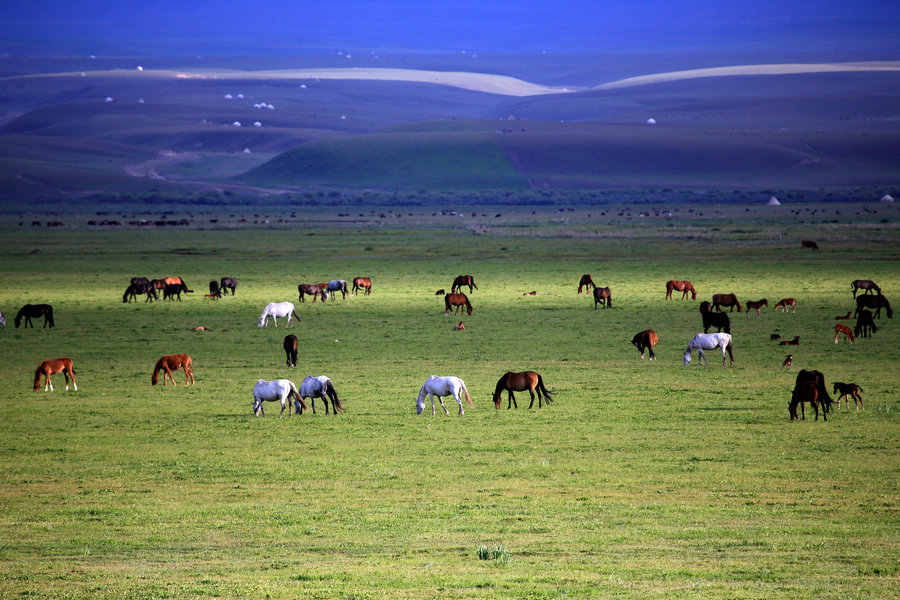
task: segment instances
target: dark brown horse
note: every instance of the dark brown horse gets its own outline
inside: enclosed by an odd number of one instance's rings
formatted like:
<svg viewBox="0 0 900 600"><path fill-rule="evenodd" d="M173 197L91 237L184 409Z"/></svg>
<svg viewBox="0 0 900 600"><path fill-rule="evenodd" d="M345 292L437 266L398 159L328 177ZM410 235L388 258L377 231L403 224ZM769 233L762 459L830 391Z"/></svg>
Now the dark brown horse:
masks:
<svg viewBox="0 0 900 600"><path fill-rule="evenodd" d="M235 295L237 284L236 278L230 277L222 277L220 281L220 287L223 294L227 294L227 290L230 289L231 291L231 295Z"/></svg>
<svg viewBox="0 0 900 600"><path fill-rule="evenodd" d="M500 408L501 398L502 391L506 390L508 394L508 410L512 406L517 406L513 392L528 390L531 396L531 402L528 409L533 407L536 390L540 409L542 406L542 399L549 403L553 401L551 394L545 387L541 375L532 371L526 371L524 372L506 372L498 381L493 396L496 410Z"/></svg>
<svg viewBox="0 0 900 600"><path fill-rule="evenodd" d="M823 374L815 370L801 370L797 376L789 407L789 411L791 420L805 419L804 403L809 402L815 410L817 421L819 412L818 407L821 403L823 410L823 418L827 422L827 414L833 401L828 393ZM802 417L798 417L797 409L799 403Z"/></svg>
<svg viewBox="0 0 900 600"><path fill-rule="evenodd" d="M738 312L742 312L742 306L733 292L729 294L713 294L712 310L721 311L721 307L730 307L729 313L730 311L731 313L736 305Z"/></svg>
<svg viewBox="0 0 900 600"><path fill-rule="evenodd" d="M176 354L174 355L163 355L157 362L154 368L151 378L152 385L158 384L158 375L160 370L164 371L163 379L165 387L167 377L172 380L173 385L177 385L171 372L183 368L186 378L186 386L194 383L191 356L184 354Z"/></svg>
<svg viewBox="0 0 900 600"><path fill-rule="evenodd" d="M370 277L356 277L353 281L353 286L352 290L354 294L359 290L364 290L364 295L370 295L372 285Z"/></svg>
<svg viewBox="0 0 900 600"><path fill-rule="evenodd" d="M816 241L810 240L801 240L801 250L804 249L819 250L819 247Z"/></svg>
<svg viewBox="0 0 900 600"><path fill-rule="evenodd" d="M649 360L655 360L655 355L653 348L658 341L658 335L653 329L648 329L635 334L632 340L632 344L639 350L642 361L644 358L645 349L649 351Z"/></svg>
<svg viewBox="0 0 900 600"><path fill-rule="evenodd" d="M866 309L862 309L859 313L855 327L854 332L857 337L869 337L877 332L878 328L875 324L872 312Z"/></svg>
<svg viewBox="0 0 900 600"><path fill-rule="evenodd" d="M719 333L723 331L730 334L730 318L726 313L720 312L712 312L710 302L704 301L699 304L699 311L702 317L704 333L708 333L710 327L717 327Z"/></svg>
<svg viewBox="0 0 900 600"><path fill-rule="evenodd" d="M445 300L445 312L448 316L454 307L456 307L455 313L458 313L462 306L465 306L467 311L468 315L472 315L472 306L467 296L463 293L452 293L444 296Z"/></svg>
<svg viewBox="0 0 900 600"><path fill-rule="evenodd" d="M215 299L221 298L222 294L219 282L215 280L211 280L209 283L209 292L208 297Z"/></svg>
<svg viewBox="0 0 900 600"><path fill-rule="evenodd" d="M473 275L458 275L454 280L451 289L451 293L454 293L460 291L460 288L467 285L470 289L470 293L472 293L473 289L478 289L474 282Z"/></svg>
<svg viewBox="0 0 900 600"><path fill-rule="evenodd" d="M609 287L594 287L593 292L595 311L598 304L603 304L605 309L606 308L612 307L611 292Z"/></svg>
<svg viewBox="0 0 900 600"><path fill-rule="evenodd" d="M164 288L163 299L167 299L173 302L177 296L178 301L181 301L180 296L182 292L191 292L184 283L170 283Z"/></svg>
<svg viewBox="0 0 900 600"><path fill-rule="evenodd" d="M780 347L781 346L800 345L800 336L794 336L796 337L791 340L786 340L779 342Z"/></svg>
<svg viewBox="0 0 900 600"><path fill-rule="evenodd" d="M690 281L686 280L678 281L680 280L671 280L666 283L666 299L672 299L673 290L682 291L682 299L685 300L689 291L692 295L692 300L696 300L696 291Z"/></svg>
<svg viewBox="0 0 900 600"><path fill-rule="evenodd" d="M129 285L123 296L123 303L127 303L133 300L137 301L137 296L140 294L145 294L146 296L145 302L156 300L158 297L155 289L146 278L138 278L144 280L142 281L134 282Z"/></svg>
<svg viewBox="0 0 900 600"><path fill-rule="evenodd" d="M32 318L44 317L44 323L43 327L55 327L52 306L48 304L26 304L20 308L15 318L14 323L15 327L19 328L22 319L25 318L24 327L26 328L30 326L33 328Z"/></svg>
<svg viewBox="0 0 900 600"><path fill-rule="evenodd" d="M757 315L757 321L760 317L760 309L764 306L768 307L768 302L766 298L756 301L746 301L746 315L748 319L751 310L755 310Z"/></svg>
<svg viewBox="0 0 900 600"><path fill-rule="evenodd" d="M77 385L75 379L75 373L72 359L68 358L56 358L42 361L35 371L33 392L39 390L41 377L45 377L45 382L44 391L53 391L51 379L51 375L62 372L65 378L67 392L69 388L69 378L71 378L74 391L77 391Z"/></svg>
<svg viewBox="0 0 900 600"><path fill-rule="evenodd" d="M578 287L577 293L581 294L584 288L596 288L596 285L593 280L590 274L585 273L581 277Z"/></svg>
<svg viewBox="0 0 900 600"><path fill-rule="evenodd" d="M305 302L305 295L313 295L313 303L317 302L316 301L320 296L323 302L327 299L327 289L326 291L327 284L298 284L299 299L301 302Z"/></svg>
<svg viewBox="0 0 900 600"><path fill-rule="evenodd" d="M853 398L857 410L863 408L863 401L859 393L859 392L863 391L861 387L854 383L835 382L833 386L833 392L840 395L837 400L837 408L840 409L842 399L845 399L846 406L849 410L849 398Z"/></svg>
<svg viewBox="0 0 900 600"><path fill-rule="evenodd" d="M781 310L786 313L788 307L792 308L792 314L796 313L797 300L793 298L785 298L778 301L775 305L773 309L775 311Z"/></svg>
<svg viewBox="0 0 900 600"><path fill-rule="evenodd" d="M874 317L879 319L881 310L883 307L885 310L888 318L892 318L892 309L886 297L880 294L876 295L862 295L857 297L856 300L857 307L854 316L856 316L863 307L868 308L875 309Z"/></svg>
<svg viewBox="0 0 900 600"><path fill-rule="evenodd" d="M287 367L296 367L298 355L298 339L296 335L291 334L284 337L283 346L287 357L286 364Z"/></svg>
<svg viewBox="0 0 900 600"><path fill-rule="evenodd" d="M859 289L865 290L864 294L874 293L881 294L881 288L871 280L864 280L858 279L851 282L853 297L856 298L857 292Z"/></svg>

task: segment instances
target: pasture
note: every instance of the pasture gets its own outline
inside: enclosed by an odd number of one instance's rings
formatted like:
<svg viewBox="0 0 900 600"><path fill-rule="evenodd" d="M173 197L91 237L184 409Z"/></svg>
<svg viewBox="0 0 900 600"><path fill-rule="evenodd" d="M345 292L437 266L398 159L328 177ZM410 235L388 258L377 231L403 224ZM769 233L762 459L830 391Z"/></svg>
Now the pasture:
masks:
<svg viewBox="0 0 900 600"><path fill-rule="evenodd" d="M896 306L900 288L898 209L885 205L831 204L821 206L682 206L639 218L647 207L511 208L471 208L464 216L440 217L430 208L389 209L401 219L341 219L336 209L255 208L269 224L236 226L232 209L195 216L192 228L90 228L88 211L62 215L64 228L30 227L12 212L0 216L0 307L9 322L0 331L0 528L0 596L7 598L720 598L898 598L900 422L899 322L881 317L875 337L833 344L835 317L852 309L851 280L874 279ZM730 313L736 365L722 369L715 350L707 367L681 365L685 345L702 327L697 305L719 291L745 300L798 298L797 313ZM339 415L252 416L252 388L257 379L330 376L347 411ZM796 373L803 368L820 369L828 382L855 382L862 387L865 410L834 410L827 421L789 422L788 404ZM415 415L416 393L430 374L462 377L477 408L448 416ZM503 372L538 371L556 401L528 411L528 393L517 393L519 410L494 410L490 395ZM180 275L194 292L178 302L121 303L130 277ZM297 303L297 284L371 276L372 295ZM31 392L34 369L44 358L72 357L79 391ZM151 387L150 371L161 354L190 354L197 384ZM472 316L447 317L436 290L469 272L476 280ZM55 329L14 329L12 318L21 304L45 302L54 305ZM256 326L261 310L270 301L292 301L302 320L291 329ZM612 290L613 308L594 310L591 294L575 294L582 273ZM630 338L647 327L659 333L656 361L642 361ZM698 300L665 300L665 281L688 278L698 290ZM214 301L203 297L210 279L237 277L237 294ZM282 340L289 332L301 339L298 367L286 368ZM775 332L802 345L783 348L769 338ZM800 239L818 239L821 251L800 250ZM790 351L794 367L781 366Z"/></svg>

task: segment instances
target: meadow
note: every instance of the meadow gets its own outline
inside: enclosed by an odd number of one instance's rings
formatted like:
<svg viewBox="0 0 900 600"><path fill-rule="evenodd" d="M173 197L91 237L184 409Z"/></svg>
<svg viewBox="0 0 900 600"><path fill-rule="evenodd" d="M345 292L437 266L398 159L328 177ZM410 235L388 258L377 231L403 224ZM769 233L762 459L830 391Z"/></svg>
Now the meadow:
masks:
<svg viewBox="0 0 900 600"><path fill-rule="evenodd" d="M431 207L364 209L275 207L190 212L191 228L105 228L86 225L94 212L61 206L62 229L28 226L39 215L0 214L0 307L9 322L0 331L0 528L0 596L7 598L790 598L899 598L900 344L896 323L882 315L874 338L833 344L834 317L853 309L850 280L874 279L892 300L900 287L898 209L888 205L837 204L764 207L738 204L725 206L472 207L451 216ZM724 369L713 351L709 367L682 366L684 347L702 327L696 305L716 292L734 292L741 300L769 298L760 318L731 313L736 365ZM330 375L347 410L336 417L308 413L279 420L273 404L260 419L250 412L254 381L286 377L298 383L307 375ZM826 421L789 422L787 404L800 368L816 368L832 381L857 382L863 390L864 410L834 410ZM464 378L477 407L463 415L414 415L414 396L431 373ZM518 394L519 408L495 410L489 394L504 371L538 370L557 401L528 411L526 394ZM132 276L181 275L194 291L181 301L125 304L120 299ZM297 283L371 276L372 295L297 304ZM196 386L150 386L150 370L160 354L187 353L193 356ZM42 358L73 357L80 389L67 392L59 375L54 392L32 391L33 371ZM465 272L476 278L472 316L447 316L435 292ZM23 303L53 303L56 328L15 329L11 319ZM293 329L256 327L266 302L292 300L302 320ZM612 289L613 308L594 310L591 297L575 293L582 272ZM642 361L629 340L645 327L658 331L657 361ZM698 300L664 300L667 279L691 279L698 291ZM215 301L203 297L208 280L236 276L238 294ZM298 368L285 367L282 338L295 332L302 346ZM773 313L771 306L782 297L798 298L797 314ZM802 343L786 350L769 338L775 332ZM821 251L800 250L799 239L816 239ZM183 205L167 218L189 217ZM781 367L787 351L795 366ZM451 331L461 317L467 330Z"/></svg>

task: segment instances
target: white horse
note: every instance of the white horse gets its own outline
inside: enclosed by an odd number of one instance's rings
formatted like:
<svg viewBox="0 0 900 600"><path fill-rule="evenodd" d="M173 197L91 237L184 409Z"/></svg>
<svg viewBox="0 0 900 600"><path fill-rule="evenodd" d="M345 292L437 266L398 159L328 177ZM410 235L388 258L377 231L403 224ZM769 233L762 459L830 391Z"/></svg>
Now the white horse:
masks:
<svg viewBox="0 0 900 600"><path fill-rule="evenodd" d="M271 381L261 379L256 382L253 392L253 411L256 416L265 416L262 403L265 401L280 401L281 405L280 419L283 415L285 408L286 400L290 418L291 411L289 398L293 395L295 402L298 406L297 410L308 408L299 391L294 383L286 379L282 379Z"/></svg>
<svg viewBox="0 0 900 600"><path fill-rule="evenodd" d="M420 390L416 402L416 413L421 415L425 408L425 395L431 396L432 414L435 415L435 409L434 398L437 397L441 407L442 407L448 416L449 412L444 405L442 398L443 396L452 395L459 405L459 414L464 415L460 392L464 393L466 401L473 409L474 405L467 390L464 382L460 378L452 376L443 377L431 375L426 381Z"/></svg>
<svg viewBox="0 0 900 600"><path fill-rule="evenodd" d="M326 291L331 294L331 299L334 300L335 292L340 292L342 295L342 299L345 299L346 295L348 292L347 282L344 280L333 280L328 283Z"/></svg>
<svg viewBox="0 0 900 600"><path fill-rule="evenodd" d="M718 333L710 334L698 333L688 344L684 357L684 365L689 365L691 361L691 353L695 348L698 352L698 367L705 359L707 366L709 364L702 350L712 350L716 348L720 348L723 356L723 368L726 363L726 351L730 360L730 364L734 366L732 336L726 333Z"/></svg>
<svg viewBox="0 0 900 600"><path fill-rule="evenodd" d="M296 314L294 306L291 302L284 302L276 303L272 302L267 304L259 319L258 327L267 327L270 316L277 328L277 317L287 317L287 326L293 326L292 317L296 317L299 322L301 318Z"/></svg>
<svg viewBox="0 0 900 600"><path fill-rule="evenodd" d="M317 396L323 401L327 415L329 414L328 401L331 400L333 411L335 415L344 408L338 396L331 379L323 375L318 376L307 376L301 383L299 394L299 398L310 398L310 402L313 414L315 414L314 400ZM295 399L295 407L297 412L302 414L302 409Z"/></svg>

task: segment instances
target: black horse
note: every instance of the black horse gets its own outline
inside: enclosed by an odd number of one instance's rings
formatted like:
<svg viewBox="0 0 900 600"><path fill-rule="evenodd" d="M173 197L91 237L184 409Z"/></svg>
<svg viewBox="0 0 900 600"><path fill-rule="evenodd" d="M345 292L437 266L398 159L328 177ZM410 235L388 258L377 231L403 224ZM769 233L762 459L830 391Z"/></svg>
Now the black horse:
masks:
<svg viewBox="0 0 900 600"><path fill-rule="evenodd" d="M32 318L44 317L44 328L55 326L53 315L52 306L48 304L25 304L18 312L15 318L15 327L19 328L22 318L25 318L24 326L26 329L29 325L33 328Z"/></svg>
<svg viewBox="0 0 900 600"><path fill-rule="evenodd" d="M231 289L231 295L235 295L237 284L236 278L230 277L222 277L220 281L220 286L222 293L227 293L227 289Z"/></svg>
<svg viewBox="0 0 900 600"><path fill-rule="evenodd" d="M861 295L856 298L856 303L857 307L854 316L857 316L861 309L866 308L870 308L875 309L874 317L879 318L882 307L886 310L887 317L892 319L892 309L886 297L880 294L876 295Z"/></svg>
<svg viewBox="0 0 900 600"><path fill-rule="evenodd" d="M862 309L859 313L853 334L858 337L869 337L877 332L878 329L874 322L873 316L872 312L866 309Z"/></svg>
<svg viewBox="0 0 900 600"><path fill-rule="evenodd" d="M216 299L221 298L222 294L220 289L219 282L215 280L211 280L209 283L209 297Z"/></svg>
<svg viewBox="0 0 900 600"><path fill-rule="evenodd" d="M123 296L123 303L127 303L133 300L137 301L137 296L144 293L146 296L145 302L159 299L156 290L146 278L135 278L126 290Z"/></svg>
<svg viewBox="0 0 900 600"><path fill-rule="evenodd" d="M805 419L804 403L808 401L815 410L816 420L818 420L819 404L823 407L823 418L827 422L827 415L833 402L826 388L824 375L820 372L815 370L801 370L798 374L789 407L789 411L791 420ZM797 413L798 403L800 407L800 417Z"/></svg>
<svg viewBox="0 0 900 600"><path fill-rule="evenodd" d="M717 327L719 332L723 331L730 334L730 320L727 313L721 312L715 312L711 310L711 304L707 301L702 301L699 307L703 322L704 329L704 333L708 333L710 327Z"/></svg>
<svg viewBox="0 0 900 600"><path fill-rule="evenodd" d="M172 283L166 285L163 295L163 300L167 299L173 302L177 296L178 301L181 301L180 295L183 291L186 293L190 291L184 283Z"/></svg>
<svg viewBox="0 0 900 600"><path fill-rule="evenodd" d="M288 367L296 367L298 355L298 339L296 335L290 334L284 338L283 346L286 354L287 364Z"/></svg>

